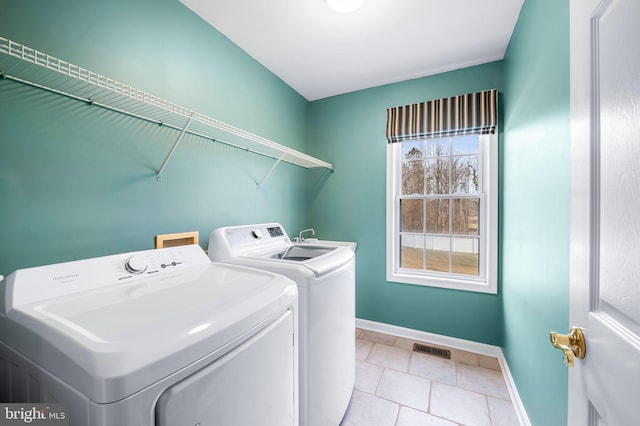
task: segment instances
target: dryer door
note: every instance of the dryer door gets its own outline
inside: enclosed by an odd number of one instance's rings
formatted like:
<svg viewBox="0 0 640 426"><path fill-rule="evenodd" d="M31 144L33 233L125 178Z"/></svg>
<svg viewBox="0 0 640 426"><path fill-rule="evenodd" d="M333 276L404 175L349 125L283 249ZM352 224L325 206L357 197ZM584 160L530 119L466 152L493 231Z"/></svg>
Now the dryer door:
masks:
<svg viewBox="0 0 640 426"><path fill-rule="evenodd" d="M183 426L187 425L214 426L226 425L243 426L280 426L297 424L297 364L294 343L294 314L289 309L275 321L257 334L221 358L191 376L167 389L158 400L156 407L156 426Z"/></svg>

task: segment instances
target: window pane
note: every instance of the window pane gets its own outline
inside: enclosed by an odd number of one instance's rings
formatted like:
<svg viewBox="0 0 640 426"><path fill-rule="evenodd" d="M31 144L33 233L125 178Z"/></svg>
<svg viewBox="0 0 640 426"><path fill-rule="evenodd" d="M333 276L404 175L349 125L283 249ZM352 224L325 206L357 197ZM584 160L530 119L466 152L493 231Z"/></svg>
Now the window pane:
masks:
<svg viewBox="0 0 640 426"><path fill-rule="evenodd" d="M479 150L479 140L478 135L466 135L452 138L452 155L478 154Z"/></svg>
<svg viewBox="0 0 640 426"><path fill-rule="evenodd" d="M479 276L479 238L453 238L452 263L452 273Z"/></svg>
<svg viewBox="0 0 640 426"><path fill-rule="evenodd" d="M402 143L402 155L403 159L419 159L423 157L423 141L407 141Z"/></svg>
<svg viewBox="0 0 640 426"><path fill-rule="evenodd" d="M451 174L452 186L452 193L461 193L470 194L478 192L479 175L478 162L478 155L467 156L453 157L452 160Z"/></svg>
<svg viewBox="0 0 640 426"><path fill-rule="evenodd" d="M402 166L402 195L414 195L418 194L420 195L424 194L424 185L425 181L424 172L424 160L404 160Z"/></svg>
<svg viewBox="0 0 640 426"><path fill-rule="evenodd" d="M449 199L428 199L426 207L426 232L433 234L449 234Z"/></svg>
<svg viewBox="0 0 640 426"><path fill-rule="evenodd" d="M401 249L400 258L400 268L424 270L424 236L420 235L401 235L400 238Z"/></svg>
<svg viewBox="0 0 640 426"><path fill-rule="evenodd" d="M404 199L400 201L401 219L401 226L400 228L401 232L415 232L420 233L424 232L424 219L423 200L408 200Z"/></svg>
<svg viewBox="0 0 640 426"><path fill-rule="evenodd" d="M479 216L480 198L465 198L461 199L452 199L452 230L453 234L464 235L479 235Z"/></svg>
<svg viewBox="0 0 640 426"><path fill-rule="evenodd" d="M449 186L449 175L450 157L445 157L441 158L437 158L426 160L425 166L426 194L449 194L450 191Z"/></svg>
<svg viewBox="0 0 640 426"><path fill-rule="evenodd" d="M450 138L441 138L437 139L430 139L426 140L425 151L425 157L443 157L450 156Z"/></svg>
<svg viewBox="0 0 640 426"><path fill-rule="evenodd" d="M449 263L450 241L449 237L434 237L426 236L426 269L430 271L449 272Z"/></svg>

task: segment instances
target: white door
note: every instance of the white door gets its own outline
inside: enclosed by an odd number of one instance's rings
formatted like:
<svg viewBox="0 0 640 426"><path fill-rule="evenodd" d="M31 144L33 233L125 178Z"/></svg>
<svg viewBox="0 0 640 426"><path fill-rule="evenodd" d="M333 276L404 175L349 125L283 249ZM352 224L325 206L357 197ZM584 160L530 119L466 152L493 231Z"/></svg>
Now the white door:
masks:
<svg viewBox="0 0 640 426"><path fill-rule="evenodd" d="M589 425L630 426L639 424L638 407L640 400L637 388L640 383L640 0L570 0L571 68L571 135L572 179L570 317L572 325L583 328L586 341L586 357L569 369L569 425Z"/></svg>

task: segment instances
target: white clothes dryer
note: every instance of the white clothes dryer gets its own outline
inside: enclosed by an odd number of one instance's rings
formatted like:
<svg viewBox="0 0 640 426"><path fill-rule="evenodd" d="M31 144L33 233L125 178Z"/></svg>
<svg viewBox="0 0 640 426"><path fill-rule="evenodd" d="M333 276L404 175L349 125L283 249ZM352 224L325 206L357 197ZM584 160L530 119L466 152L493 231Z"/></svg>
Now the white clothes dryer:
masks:
<svg viewBox="0 0 640 426"><path fill-rule="evenodd" d="M212 263L200 246L192 245L108 256L19 270L0 283L0 401L11 403L63 403L69 408L71 426L101 426L268 425L273 426L298 425L297 326L297 289L294 282L278 274L235 266Z"/></svg>
<svg viewBox="0 0 640 426"><path fill-rule="evenodd" d="M300 426L337 426L343 418L351 397L355 380L355 253L348 246L315 241L311 244L299 243L293 244L279 223L217 228L210 234L208 256L215 261L247 266L285 275L297 283L299 295L300 405Z"/></svg>

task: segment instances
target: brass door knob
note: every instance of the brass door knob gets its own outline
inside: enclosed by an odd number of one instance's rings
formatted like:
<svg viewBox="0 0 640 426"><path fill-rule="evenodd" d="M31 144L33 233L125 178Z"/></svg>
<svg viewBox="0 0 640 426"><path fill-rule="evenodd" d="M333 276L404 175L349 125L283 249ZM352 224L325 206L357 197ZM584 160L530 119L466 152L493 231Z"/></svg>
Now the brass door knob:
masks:
<svg viewBox="0 0 640 426"><path fill-rule="evenodd" d="M563 351L564 355L564 364L570 367L574 366L574 356L583 359L586 354L586 345L584 335L581 329L577 327L572 327L568 335L559 334L555 332L550 332L550 340L553 346Z"/></svg>

